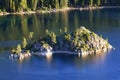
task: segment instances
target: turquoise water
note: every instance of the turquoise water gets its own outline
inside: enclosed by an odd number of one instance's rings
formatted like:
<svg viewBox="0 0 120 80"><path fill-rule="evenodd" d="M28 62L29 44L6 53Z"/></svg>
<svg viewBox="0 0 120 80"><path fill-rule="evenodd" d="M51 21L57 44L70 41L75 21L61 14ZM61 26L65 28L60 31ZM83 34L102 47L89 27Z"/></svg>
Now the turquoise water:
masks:
<svg viewBox="0 0 120 80"><path fill-rule="evenodd" d="M119 64L120 58L120 9L102 9L104 10L85 11L81 11L77 10L61 12L53 13L38 14L26 15L16 15L0 16L0 80L10 80L8 79L15 80L81 80L119 80L120 78L119 73L120 75L120 62ZM22 62L16 60L12 60L8 58L10 48L14 47L15 46L19 43L20 43L24 35L26 38L29 33L30 32L34 32L36 38L45 36L45 30L47 29L53 31L55 31L59 36L60 32L60 28L62 30L64 30L65 26L67 28L69 32L76 28L81 26L85 26L92 31L96 32L98 34L102 34L104 38L108 38L111 45L112 44L114 48L115 46L115 50L108 52L110 53L97 55L91 57L79 58L75 56L67 55L54 55L51 59L47 59L44 57L37 56L33 56L27 59L26 58L24 62Z"/></svg>

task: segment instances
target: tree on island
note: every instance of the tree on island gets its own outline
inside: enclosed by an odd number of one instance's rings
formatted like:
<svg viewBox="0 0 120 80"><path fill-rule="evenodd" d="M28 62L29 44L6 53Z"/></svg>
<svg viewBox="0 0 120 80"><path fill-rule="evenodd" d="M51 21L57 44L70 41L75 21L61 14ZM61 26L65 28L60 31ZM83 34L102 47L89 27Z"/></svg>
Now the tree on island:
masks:
<svg viewBox="0 0 120 80"><path fill-rule="evenodd" d="M27 41L25 37L23 37L22 46L22 48L25 48L27 44Z"/></svg>

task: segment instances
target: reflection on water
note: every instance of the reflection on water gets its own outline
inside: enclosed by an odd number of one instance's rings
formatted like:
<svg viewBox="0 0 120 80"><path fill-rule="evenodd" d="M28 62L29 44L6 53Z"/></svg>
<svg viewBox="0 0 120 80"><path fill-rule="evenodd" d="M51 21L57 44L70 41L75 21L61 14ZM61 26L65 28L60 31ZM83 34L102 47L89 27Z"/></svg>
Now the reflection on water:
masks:
<svg viewBox="0 0 120 80"><path fill-rule="evenodd" d="M45 56L46 56L47 61L49 62L53 59L52 58L53 53L49 51L48 51Z"/></svg>
<svg viewBox="0 0 120 80"><path fill-rule="evenodd" d="M4 43L8 43L10 41L17 40L22 40L23 36L28 37L26 36L30 33L28 32L34 32L36 38L44 37L45 35L45 30L47 29L56 32L59 36L60 32L60 28L62 30L64 30L66 27L68 31L73 31L76 27L85 26L91 30L97 32L102 32L100 31L107 32L105 31L109 32L112 26L114 28L120 26L120 20L119 15L120 17L119 10L120 9L116 9L113 13L111 9L106 9L104 10L99 10L81 11L77 10L73 11L68 11L53 13L38 14L24 15L16 15L0 16L0 44L4 44L3 43L4 40ZM1 48L2 45L0 45L0 50L6 50L5 48L8 48L8 46L3 46L4 48ZM13 45L13 43L8 44L11 45ZM21 41L17 42L20 43L20 42ZM117 11L117 15L116 13ZM13 41L15 42L17 41Z"/></svg>
<svg viewBox="0 0 120 80"><path fill-rule="evenodd" d="M35 68L42 70L42 69L47 68L51 69L51 70L58 67L62 67L67 68L69 66L73 66L77 68L81 69L86 66L91 65L97 66L101 65L100 66L104 65L107 53L103 54L97 54L84 57L80 57L77 55L60 54L54 54L50 57L49 58L44 56L32 56L28 58L24 59L24 61L20 61L16 59L10 59L9 58L11 64L14 65L12 64L17 64L18 71L24 71L24 68L28 68L29 69L28 67ZM4 61L5 59L5 54L4 54L0 56L0 60L1 60ZM7 57L6 57L7 60L9 59ZM6 64L7 66L8 61ZM1 59L3 58L3 60ZM1 64L3 64L2 62ZM9 55L6 55L7 56Z"/></svg>
<svg viewBox="0 0 120 80"><path fill-rule="evenodd" d="M58 61L62 62L63 65L63 63L67 64L71 64L76 65L76 67L84 66L86 64L92 64L90 63L94 64L93 63L97 65L97 64L102 65L102 62L103 64L107 53L90 55L85 57L80 57L77 55L63 54L59 53L61 54L56 53L58 54L54 54L51 56L46 56L48 57L42 56L32 56L32 58L37 58L39 62L40 59L41 61L41 58L45 60L46 63L49 63L49 65L54 66L52 65L56 63L56 61L60 62Z"/></svg>
<svg viewBox="0 0 120 80"><path fill-rule="evenodd" d="M22 39L23 36L26 36L30 33L28 32L33 32L38 36L43 37L46 29L48 29L57 32L61 29L63 30L65 26L68 30L69 31L71 31L77 27L83 26L82 25L87 27L95 31L99 31L99 29L105 31L109 31L109 28L114 25L114 27L116 27L120 25L120 20L119 18L120 14L116 15L116 13L114 12L110 13L108 13L112 11L108 9L109 10L105 10L83 11L75 10L77 11L68 11L53 13L40 14L24 15L16 15L0 16L0 41L11 40L18 40ZM119 11L119 9L116 9L116 12ZM111 23L112 21L112 25Z"/></svg>

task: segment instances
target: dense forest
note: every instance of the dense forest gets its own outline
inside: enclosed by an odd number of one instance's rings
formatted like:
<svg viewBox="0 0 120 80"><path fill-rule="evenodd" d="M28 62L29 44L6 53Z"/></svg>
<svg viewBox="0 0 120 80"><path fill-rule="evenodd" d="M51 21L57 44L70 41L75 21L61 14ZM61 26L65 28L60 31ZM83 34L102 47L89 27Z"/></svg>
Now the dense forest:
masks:
<svg viewBox="0 0 120 80"><path fill-rule="evenodd" d="M88 6L118 6L120 5L120 1L118 0L0 0L0 13L1 11L5 12L3 11L8 12L17 12L24 11L28 11L33 10L31 11L40 10L46 10L56 8L72 7L79 7L83 6L81 7Z"/></svg>

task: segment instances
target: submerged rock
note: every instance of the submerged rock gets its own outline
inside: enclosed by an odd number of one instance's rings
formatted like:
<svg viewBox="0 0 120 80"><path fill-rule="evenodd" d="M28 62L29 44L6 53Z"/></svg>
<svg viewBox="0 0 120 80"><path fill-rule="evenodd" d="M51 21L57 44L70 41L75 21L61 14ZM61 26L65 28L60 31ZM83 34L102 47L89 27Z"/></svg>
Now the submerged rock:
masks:
<svg viewBox="0 0 120 80"><path fill-rule="evenodd" d="M98 53L102 53L106 52L111 49L114 48L109 44L107 38L106 40L99 36L93 32L92 32L84 27L80 27L80 28L74 30L73 32L69 33L65 33L59 36L55 36L57 35L53 32L46 31L47 35L46 33L47 36L41 39L39 39L35 42L31 44L28 43L26 47L23 49L25 50L21 52L23 53L19 55L19 58L24 57L25 57L24 52L26 50L30 50L30 54L35 55L47 55L45 56L52 55L54 52L54 54L56 53L60 53L58 54L62 53L75 54L79 56L84 56L93 54Z"/></svg>

